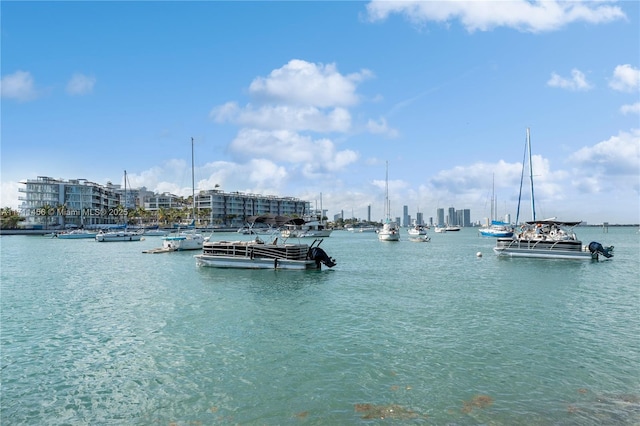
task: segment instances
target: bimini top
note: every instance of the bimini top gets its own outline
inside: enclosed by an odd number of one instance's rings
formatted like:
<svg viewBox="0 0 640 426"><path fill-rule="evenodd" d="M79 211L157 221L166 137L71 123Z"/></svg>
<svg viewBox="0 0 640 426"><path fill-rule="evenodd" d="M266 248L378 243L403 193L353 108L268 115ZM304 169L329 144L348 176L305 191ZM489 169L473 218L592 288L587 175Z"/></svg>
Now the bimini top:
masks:
<svg viewBox="0 0 640 426"><path fill-rule="evenodd" d="M277 215L271 214L263 214L265 215L252 216L247 219L247 223L260 223L278 227L279 227L293 219L288 216Z"/></svg>
<svg viewBox="0 0 640 426"><path fill-rule="evenodd" d="M580 224L583 221L561 221L553 219L546 219L544 220L527 221L526 224L531 225L540 224L544 225L548 225L567 226L572 227Z"/></svg>

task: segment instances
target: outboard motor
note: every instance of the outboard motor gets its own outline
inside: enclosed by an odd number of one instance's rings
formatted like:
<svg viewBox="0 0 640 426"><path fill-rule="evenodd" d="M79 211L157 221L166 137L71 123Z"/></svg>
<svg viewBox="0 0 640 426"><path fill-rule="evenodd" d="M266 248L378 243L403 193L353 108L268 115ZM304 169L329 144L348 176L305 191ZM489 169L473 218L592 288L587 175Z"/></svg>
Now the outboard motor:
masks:
<svg viewBox="0 0 640 426"><path fill-rule="evenodd" d="M326 252L322 249L316 246L309 249L309 258L315 261L317 266L320 267L320 263L324 264L330 268L336 265L335 259L329 257Z"/></svg>
<svg viewBox="0 0 640 426"><path fill-rule="evenodd" d="M588 246L589 251L593 254L595 253L597 254L601 254L607 258L609 258L613 257L612 253L614 246L604 247L599 243L597 242L591 242Z"/></svg>

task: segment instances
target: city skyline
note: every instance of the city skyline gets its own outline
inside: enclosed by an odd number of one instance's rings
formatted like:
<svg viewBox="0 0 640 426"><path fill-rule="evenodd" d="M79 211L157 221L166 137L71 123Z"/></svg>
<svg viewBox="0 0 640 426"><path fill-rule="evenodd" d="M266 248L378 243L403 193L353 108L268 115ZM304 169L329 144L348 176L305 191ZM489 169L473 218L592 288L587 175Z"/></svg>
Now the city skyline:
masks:
<svg viewBox="0 0 640 426"><path fill-rule="evenodd" d="M39 175L121 183L125 168L132 185L183 196L191 195L191 138L195 138L195 188L295 197L323 205L329 212L346 211L365 218L369 205L374 219L384 217L385 165L388 161L391 216L401 217L403 204L423 213L454 206L471 210L475 221L489 216L493 185L499 210L516 215L527 128L531 129L537 216L597 223L640 223L640 3L634 2L553 1L443 2L5 2L2 7L2 139L0 207L19 207L19 182ZM529 203L527 191L523 192L522 203Z"/></svg>

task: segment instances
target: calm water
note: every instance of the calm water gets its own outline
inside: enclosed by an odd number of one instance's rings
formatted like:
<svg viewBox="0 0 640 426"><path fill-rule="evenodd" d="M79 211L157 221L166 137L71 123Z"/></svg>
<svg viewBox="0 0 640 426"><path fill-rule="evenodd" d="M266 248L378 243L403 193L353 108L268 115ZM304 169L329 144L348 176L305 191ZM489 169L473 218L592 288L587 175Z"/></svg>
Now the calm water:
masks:
<svg viewBox="0 0 640 426"><path fill-rule="evenodd" d="M158 236L131 243L98 243L91 240L63 240L17 236L1 237L1 424L6 425L218 425L298 425L420 424L433 425L640 425L640 234L636 228L611 228L607 235L598 228L578 228L578 233L586 243L593 240L616 247L614 260L602 262L497 259L491 250L495 240L479 238L474 230L432 235L429 243L409 242L405 232L400 243L382 243L372 234L336 232L321 245L338 263L337 268L318 271L254 271L196 268L193 253L141 254L142 250L162 246ZM214 234L216 239L240 239L239 234Z"/></svg>

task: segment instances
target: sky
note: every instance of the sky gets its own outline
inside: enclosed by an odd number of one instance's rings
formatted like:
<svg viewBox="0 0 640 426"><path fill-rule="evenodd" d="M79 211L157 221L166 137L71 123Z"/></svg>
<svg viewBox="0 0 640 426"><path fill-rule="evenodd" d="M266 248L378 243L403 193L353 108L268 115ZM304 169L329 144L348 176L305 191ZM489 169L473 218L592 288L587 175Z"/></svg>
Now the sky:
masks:
<svg viewBox="0 0 640 426"><path fill-rule="evenodd" d="M401 217L405 204L411 216L435 217L437 208L471 209L471 221L482 221L491 214L491 199L494 192L499 216L517 213L527 128L530 132L537 218L620 224L640 224L640 2L634 1L440 1L126 2L1 2L1 78L0 206L18 208L20 182L42 176L123 184L125 169L130 186L187 196L191 194L191 142L193 137L195 191L213 189L300 198L326 210L331 220L335 214L365 219L370 205L372 221L384 219L387 164L390 216ZM531 220L529 189L523 188L520 220Z"/></svg>

